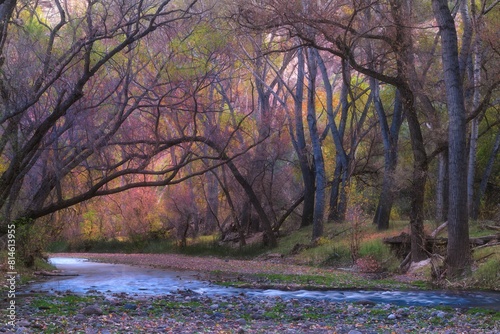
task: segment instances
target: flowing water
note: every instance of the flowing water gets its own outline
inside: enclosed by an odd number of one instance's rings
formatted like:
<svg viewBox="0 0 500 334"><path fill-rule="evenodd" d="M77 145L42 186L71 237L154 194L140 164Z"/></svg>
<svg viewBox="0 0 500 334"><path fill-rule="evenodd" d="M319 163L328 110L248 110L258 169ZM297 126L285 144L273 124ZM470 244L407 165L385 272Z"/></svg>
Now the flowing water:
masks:
<svg viewBox="0 0 500 334"><path fill-rule="evenodd" d="M128 265L91 262L86 259L54 257L50 259L51 263L67 274L74 274L78 276L69 276L55 277L43 282L34 283L27 288L31 291L60 292L86 293L98 291L104 293L125 293L139 296L172 294L180 290L189 290L204 295L229 295L244 294L250 297L265 297L300 298L329 300L333 302L361 302L387 303L405 306L437 306L441 305L455 307L481 307L493 309L500 311L500 293L496 292L407 291L334 290L324 291L312 291L306 290L288 291L223 287L198 279L195 272L182 272Z"/></svg>

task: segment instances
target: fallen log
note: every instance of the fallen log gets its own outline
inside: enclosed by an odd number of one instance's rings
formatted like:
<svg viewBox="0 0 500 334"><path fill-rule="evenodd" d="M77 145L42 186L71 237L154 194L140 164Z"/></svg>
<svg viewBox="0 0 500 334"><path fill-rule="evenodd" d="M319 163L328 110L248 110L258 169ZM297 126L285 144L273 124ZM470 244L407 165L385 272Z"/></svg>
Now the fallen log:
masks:
<svg viewBox="0 0 500 334"><path fill-rule="evenodd" d="M398 258L404 259L411 251L411 242L410 235L404 232L399 235L382 239L383 243L388 245ZM446 255L446 251L448 239L443 237L439 238L428 236L425 237L425 247L428 252L433 254ZM500 233L495 235L492 235L470 238L469 243L471 249L486 247L488 245L500 242Z"/></svg>
<svg viewBox="0 0 500 334"><path fill-rule="evenodd" d="M437 237L438 234L442 231L447 228L448 222L446 221L435 229L430 235L433 238Z"/></svg>
<svg viewBox="0 0 500 334"><path fill-rule="evenodd" d="M474 250L483 248L495 246L500 245L500 242L489 242L489 243L479 246L475 247Z"/></svg>

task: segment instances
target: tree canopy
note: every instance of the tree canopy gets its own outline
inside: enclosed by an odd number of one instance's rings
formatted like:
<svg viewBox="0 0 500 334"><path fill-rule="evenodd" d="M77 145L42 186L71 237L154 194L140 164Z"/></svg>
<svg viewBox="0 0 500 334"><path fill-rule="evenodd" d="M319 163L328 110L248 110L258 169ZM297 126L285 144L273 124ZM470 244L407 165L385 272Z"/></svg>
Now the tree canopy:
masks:
<svg viewBox="0 0 500 334"><path fill-rule="evenodd" d="M180 1L28 1L0 0L0 201L1 231L11 222L41 220L66 236L81 233L89 238L174 233L183 241L188 234L236 233L242 245L246 235L262 231L268 244L273 246L285 221L298 228L313 224L313 243L323 237L323 223L344 221L349 207L359 207L383 231L395 217L410 220L412 261L426 259L423 222L427 219L448 220L450 241L447 260L450 276L467 272L470 261L468 243L468 217L498 218L500 116L499 110L499 1L388 1L218 1L202 0Z"/></svg>

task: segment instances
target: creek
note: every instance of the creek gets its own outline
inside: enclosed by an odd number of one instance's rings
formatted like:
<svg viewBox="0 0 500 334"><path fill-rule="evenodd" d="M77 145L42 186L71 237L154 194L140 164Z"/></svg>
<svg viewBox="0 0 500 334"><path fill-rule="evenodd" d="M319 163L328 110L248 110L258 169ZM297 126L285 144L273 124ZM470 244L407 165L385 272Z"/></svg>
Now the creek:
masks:
<svg viewBox="0 0 500 334"><path fill-rule="evenodd" d="M173 294L182 291L189 290L202 295L219 295L217 296L245 294L249 297L280 297L284 299L297 299L304 298L314 300L326 300L334 302L366 302L394 304L404 306L448 306L456 308L482 307L500 311L500 293L484 291L446 291L426 290L398 291L364 290L342 290L312 291L308 290L286 291L270 289L257 289L224 287L199 279L197 272L183 272L129 265L94 262L80 258L73 258L53 257L49 261L66 274L72 274L76 276L56 276L41 282L32 283L24 290L32 292L44 292L48 293L65 292L80 294L96 292L107 294L116 294L125 293L132 296L143 296Z"/></svg>

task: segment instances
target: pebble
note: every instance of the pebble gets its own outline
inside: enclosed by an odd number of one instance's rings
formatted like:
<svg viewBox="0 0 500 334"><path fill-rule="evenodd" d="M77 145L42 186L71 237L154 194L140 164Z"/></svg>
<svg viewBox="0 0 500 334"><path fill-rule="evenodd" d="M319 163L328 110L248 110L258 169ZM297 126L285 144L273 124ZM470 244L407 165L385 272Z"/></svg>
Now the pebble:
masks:
<svg viewBox="0 0 500 334"><path fill-rule="evenodd" d="M35 297L27 298L18 315L19 320L15 328L0 327L0 333L43 333L44 327L36 328L32 324L37 323L60 326L60 333L117 333L158 332L182 334L193 333L240 333L244 334L265 333L308 333L312 334L341 333L357 334L362 333L463 333L500 333L500 324L495 320L494 315L485 313L471 314L463 310L449 311L426 307L403 307L390 304L359 304L344 302L331 302L318 300L270 298L246 296L214 296L208 297L187 291L180 291L169 295L142 298L126 295L114 296L115 300L110 303L109 298L102 294L90 295L93 299L80 305L75 314L55 315L49 310L40 310L28 302ZM197 305L193 306L192 300L197 300Z"/></svg>
<svg viewBox="0 0 500 334"><path fill-rule="evenodd" d="M83 309L82 309L81 313L85 315L102 315L102 309L97 305L91 305L89 306L88 306Z"/></svg>
<svg viewBox="0 0 500 334"><path fill-rule="evenodd" d="M134 304L128 303L123 306L125 308L123 309L132 310L136 310L137 308L138 307Z"/></svg>

